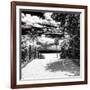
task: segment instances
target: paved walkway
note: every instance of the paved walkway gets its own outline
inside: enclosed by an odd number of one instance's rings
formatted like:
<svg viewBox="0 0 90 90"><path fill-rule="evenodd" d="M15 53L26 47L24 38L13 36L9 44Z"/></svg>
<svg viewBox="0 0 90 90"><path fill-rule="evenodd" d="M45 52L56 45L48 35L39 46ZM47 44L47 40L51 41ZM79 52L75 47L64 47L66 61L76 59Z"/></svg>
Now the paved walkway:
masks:
<svg viewBox="0 0 90 90"><path fill-rule="evenodd" d="M33 80L38 79L46 79L59 78L63 78L73 76L76 74L72 72L69 72L67 69L67 67L68 67L70 67L70 65L68 65L68 63L66 68L64 65L63 67L63 63L61 63L60 59L58 59L56 54L52 53L54 54L43 54L44 58L45 59L35 59L31 62L28 64L27 65L27 66L23 68L21 74L22 72L22 80L30 80L35 79ZM76 68L77 70L77 67L73 67ZM66 69L64 70L63 71L64 68ZM73 70L71 68L69 69Z"/></svg>

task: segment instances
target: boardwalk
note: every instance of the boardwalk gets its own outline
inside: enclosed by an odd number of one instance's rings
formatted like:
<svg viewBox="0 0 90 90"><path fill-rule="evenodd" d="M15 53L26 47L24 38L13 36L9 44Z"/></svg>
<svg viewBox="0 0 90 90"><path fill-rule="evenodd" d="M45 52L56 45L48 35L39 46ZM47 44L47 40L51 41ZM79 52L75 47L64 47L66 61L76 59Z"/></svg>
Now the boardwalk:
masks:
<svg viewBox="0 0 90 90"><path fill-rule="evenodd" d="M43 59L35 59L31 62L27 64L23 69L22 67L22 73L21 71L22 75L22 80L29 80L44 79L49 79L60 78L64 78L72 76L78 76L80 71L79 70L79 66L77 66L72 62L69 60L66 61L65 59L64 63L66 64L63 64L63 60L61 60L58 58L57 57L56 53L51 53L45 54L45 53L41 55L43 55Z"/></svg>

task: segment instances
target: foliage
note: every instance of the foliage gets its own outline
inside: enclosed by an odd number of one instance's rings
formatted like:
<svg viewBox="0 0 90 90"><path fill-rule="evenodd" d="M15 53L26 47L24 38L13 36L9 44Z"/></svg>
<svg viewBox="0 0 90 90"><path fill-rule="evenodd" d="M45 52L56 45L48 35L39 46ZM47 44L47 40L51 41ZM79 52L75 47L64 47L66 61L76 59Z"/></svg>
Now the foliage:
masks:
<svg viewBox="0 0 90 90"><path fill-rule="evenodd" d="M54 13L52 16L53 19L62 23L61 24L59 27L63 27L63 28L62 32L65 33L66 31L69 36L70 34L69 44L68 42L69 46L67 50L64 48L64 47L66 43L65 42L62 46L61 52L61 56L62 58L69 57L67 58L72 58L77 59L75 58L79 59L80 57L80 13ZM64 37L65 39L65 35L64 33Z"/></svg>
<svg viewBox="0 0 90 90"><path fill-rule="evenodd" d="M21 38L21 63L24 63L26 61L27 55L27 47L28 49L27 43L28 37L25 35L24 34Z"/></svg>
<svg viewBox="0 0 90 90"><path fill-rule="evenodd" d="M38 24L40 27L38 27L31 25L24 26L25 24L24 25L22 24L24 27L22 29L23 34L22 37L21 44L22 58L22 62L24 62L26 60L27 56L27 48L30 48L27 45L27 41L31 42L29 43L33 42L34 44L35 39L42 34L52 35L50 37L50 38L54 38L52 37L56 38L55 40L55 44L57 48L58 42L61 38L63 38L63 42L61 46L61 58L66 58L66 57L74 59L78 59L79 60L80 58L80 13L74 12L53 12L51 16L52 19L51 19L53 22L56 21L54 22L58 24L55 25L50 22L50 20L48 21L47 19L47 23L44 23L45 21L46 19L41 20L44 21L43 23L38 23L36 25ZM31 51L32 54L33 50L32 52L33 48ZM33 43L33 47L34 49L34 45ZM62 33L61 34L61 35L58 34ZM67 37L68 35L69 37L69 38ZM77 62L79 63L79 61ZM24 36L25 35L27 36ZM57 36L59 37L56 37Z"/></svg>

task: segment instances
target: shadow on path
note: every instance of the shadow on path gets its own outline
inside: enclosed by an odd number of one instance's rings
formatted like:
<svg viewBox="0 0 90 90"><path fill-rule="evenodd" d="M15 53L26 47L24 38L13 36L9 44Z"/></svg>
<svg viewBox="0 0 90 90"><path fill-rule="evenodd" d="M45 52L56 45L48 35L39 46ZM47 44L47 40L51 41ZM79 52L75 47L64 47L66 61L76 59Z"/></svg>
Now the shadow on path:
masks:
<svg viewBox="0 0 90 90"><path fill-rule="evenodd" d="M61 61L62 60L58 61L57 61L50 63L48 63L45 68L47 69L45 70L49 70L51 72L64 71L69 72L74 74L74 76L79 76L80 74L80 67L73 62L71 61L73 60L65 60L65 58L63 62L63 60Z"/></svg>

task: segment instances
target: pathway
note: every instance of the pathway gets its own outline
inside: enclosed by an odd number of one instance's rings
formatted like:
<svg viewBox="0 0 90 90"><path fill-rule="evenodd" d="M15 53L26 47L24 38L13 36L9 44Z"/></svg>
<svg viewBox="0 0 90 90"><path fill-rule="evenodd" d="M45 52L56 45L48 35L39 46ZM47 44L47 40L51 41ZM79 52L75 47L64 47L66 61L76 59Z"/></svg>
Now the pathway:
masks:
<svg viewBox="0 0 90 90"><path fill-rule="evenodd" d="M45 59L35 59L26 66L23 68L22 69L22 80L31 80L35 79L33 80L38 79L45 79L60 78L64 78L72 76L74 76L76 71L76 74L78 72L79 74L79 67L75 66L72 62L69 62L73 65L70 67L70 64L67 63L67 65L63 66L62 60L61 62L59 58L58 60L57 57L56 53L52 53L54 54L43 54L44 58ZM75 70L75 72L72 71ZM72 72L69 72L70 71Z"/></svg>

